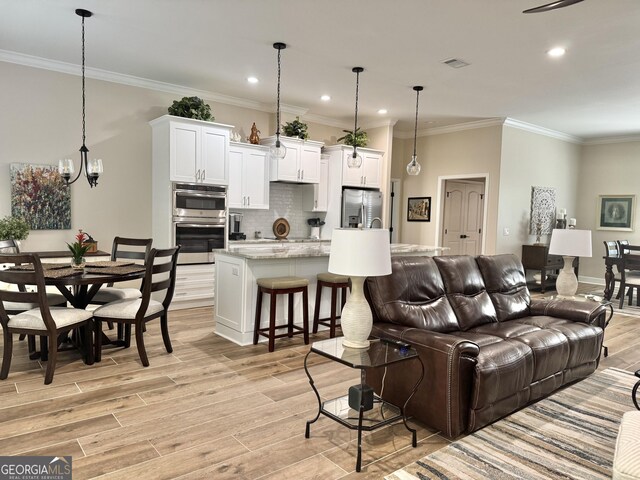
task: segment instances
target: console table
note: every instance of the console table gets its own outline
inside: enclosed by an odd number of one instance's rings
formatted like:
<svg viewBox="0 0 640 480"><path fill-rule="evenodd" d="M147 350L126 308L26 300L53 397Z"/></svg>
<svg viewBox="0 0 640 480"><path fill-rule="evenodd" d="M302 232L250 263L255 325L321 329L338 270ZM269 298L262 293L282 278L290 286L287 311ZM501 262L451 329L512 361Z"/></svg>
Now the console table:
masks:
<svg viewBox="0 0 640 480"><path fill-rule="evenodd" d="M547 272L552 272L556 273L563 268L564 262L562 255L549 254L549 245L522 245L522 263L526 274L527 270L532 270L539 271L541 275L541 280L540 284L542 293L545 293ZM578 276L579 262L579 257L574 258L573 266L575 271L576 277Z"/></svg>
<svg viewBox="0 0 640 480"><path fill-rule="evenodd" d="M401 420L408 431L412 433L412 448L417 446L416 430L409 427L405 411L408 403L415 393L424 376L424 366L416 350L410 347L405 349L378 339L372 339L369 347L365 349L343 347L342 343L343 337L334 338L313 343L304 360L304 368L310 384L318 400L318 412L315 418L306 422L305 439L310 437L310 425L316 421L322 414L350 429L357 430L357 450L356 471L361 472L361 443L362 431L370 431ZM391 404L372 393L373 399L373 405L366 407L364 394L360 394L359 403L349 402L348 395L329 400L323 402L308 369L307 361L311 352L344 365L361 371L361 384L351 388L359 388L364 391L369 388L366 384L366 369L385 367L394 363L408 361L414 359L418 361L420 366L420 374L416 371L417 382L402 407Z"/></svg>

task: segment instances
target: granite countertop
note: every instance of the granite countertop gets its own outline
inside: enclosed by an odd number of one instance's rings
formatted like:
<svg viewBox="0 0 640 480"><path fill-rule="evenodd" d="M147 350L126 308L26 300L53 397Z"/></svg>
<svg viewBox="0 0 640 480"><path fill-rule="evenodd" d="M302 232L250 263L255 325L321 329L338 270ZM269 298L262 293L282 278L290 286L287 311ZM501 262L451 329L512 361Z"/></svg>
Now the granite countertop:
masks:
<svg viewBox="0 0 640 480"><path fill-rule="evenodd" d="M243 240L229 240L229 248L255 245L272 244L281 244L304 243L330 243L331 239L321 239L304 237L289 237L285 239L278 239L274 238L249 239Z"/></svg>
<svg viewBox="0 0 640 480"><path fill-rule="evenodd" d="M330 254L330 241L316 241L313 243L304 243L298 244L284 243L280 242L275 245L258 245L250 246L245 244L241 246L232 245L227 249L220 252L229 255L252 260L286 258L284 259L297 258L326 257ZM405 244L391 244L391 255L401 255L411 253L430 253L442 251L443 247L437 247L421 245Z"/></svg>

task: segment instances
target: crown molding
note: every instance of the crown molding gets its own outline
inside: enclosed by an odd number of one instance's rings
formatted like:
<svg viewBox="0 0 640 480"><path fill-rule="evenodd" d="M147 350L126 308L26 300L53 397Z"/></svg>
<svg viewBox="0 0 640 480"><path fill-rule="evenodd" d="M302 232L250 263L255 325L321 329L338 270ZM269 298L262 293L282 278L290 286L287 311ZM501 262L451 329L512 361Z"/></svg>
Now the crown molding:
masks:
<svg viewBox="0 0 640 480"><path fill-rule="evenodd" d="M507 117L504 121L504 125L542 135L580 145L584 143L584 139L576 136L567 134L535 125L531 124Z"/></svg>
<svg viewBox="0 0 640 480"><path fill-rule="evenodd" d="M490 118L481 120L445 126L422 129L418 130L417 135L419 137L436 135L452 133L467 130L496 126L504 124L505 120L504 118ZM402 139L409 139L414 137L413 132L399 131L394 133L394 137Z"/></svg>
<svg viewBox="0 0 640 480"><path fill-rule="evenodd" d="M84 75L88 78L137 87L185 96L198 96L214 102L267 112L273 111L270 106L262 103L240 98L203 90L193 89L173 84L107 71L86 66ZM36 68L44 69L77 76L81 76L80 65L72 64L4 50L0 50L0 61Z"/></svg>
<svg viewBox="0 0 640 480"><path fill-rule="evenodd" d="M584 140L583 145L595 145L610 144L621 143L636 142L640 142L640 135L636 134L634 135L613 136L607 137L597 137Z"/></svg>
<svg viewBox="0 0 640 480"><path fill-rule="evenodd" d="M390 118L386 118L388 119L380 119L379 121L375 121L367 124L362 124L362 129L371 129L383 127L394 127L398 120L396 119Z"/></svg>
<svg viewBox="0 0 640 480"><path fill-rule="evenodd" d="M329 117L324 116L315 114L308 114L304 116L304 120L309 122L316 123L337 128L344 129L349 129L352 125L352 124Z"/></svg>
<svg viewBox="0 0 640 480"><path fill-rule="evenodd" d="M280 108L281 112L292 114L298 116L304 116L308 112L308 108L300 107L292 105L284 104L280 103ZM277 108L277 104L273 104L272 112L276 112Z"/></svg>

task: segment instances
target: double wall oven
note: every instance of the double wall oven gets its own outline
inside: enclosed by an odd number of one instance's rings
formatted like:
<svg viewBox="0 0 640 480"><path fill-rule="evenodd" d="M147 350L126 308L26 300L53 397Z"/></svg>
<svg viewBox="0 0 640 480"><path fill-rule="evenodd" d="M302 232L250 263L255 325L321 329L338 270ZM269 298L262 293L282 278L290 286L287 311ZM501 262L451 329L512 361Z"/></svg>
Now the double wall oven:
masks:
<svg viewBox="0 0 640 480"><path fill-rule="evenodd" d="M227 236L227 194L225 186L219 186L183 183L174 183L172 187L173 205L173 213L172 232L174 245L182 245L177 263L182 264L213 263L215 250L224 249Z"/></svg>

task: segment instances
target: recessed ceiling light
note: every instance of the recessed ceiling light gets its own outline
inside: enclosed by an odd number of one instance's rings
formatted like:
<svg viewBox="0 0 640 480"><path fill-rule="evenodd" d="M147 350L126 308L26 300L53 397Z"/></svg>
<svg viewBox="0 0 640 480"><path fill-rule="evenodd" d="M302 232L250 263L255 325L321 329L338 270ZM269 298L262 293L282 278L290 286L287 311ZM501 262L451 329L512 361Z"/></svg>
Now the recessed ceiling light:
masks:
<svg viewBox="0 0 640 480"><path fill-rule="evenodd" d="M548 55L552 57L559 57L563 56L566 52L566 50L562 47L555 47L546 52Z"/></svg>
<svg viewBox="0 0 640 480"><path fill-rule="evenodd" d="M325 94L320 97L320 99L323 101L327 101L331 100L331 97L329 95Z"/></svg>
<svg viewBox="0 0 640 480"><path fill-rule="evenodd" d="M381 115L383 115L387 114L387 110L385 109L379 109L377 113Z"/></svg>
<svg viewBox="0 0 640 480"><path fill-rule="evenodd" d="M255 84L259 82L259 80L255 77L252 76L247 78L248 83Z"/></svg>

